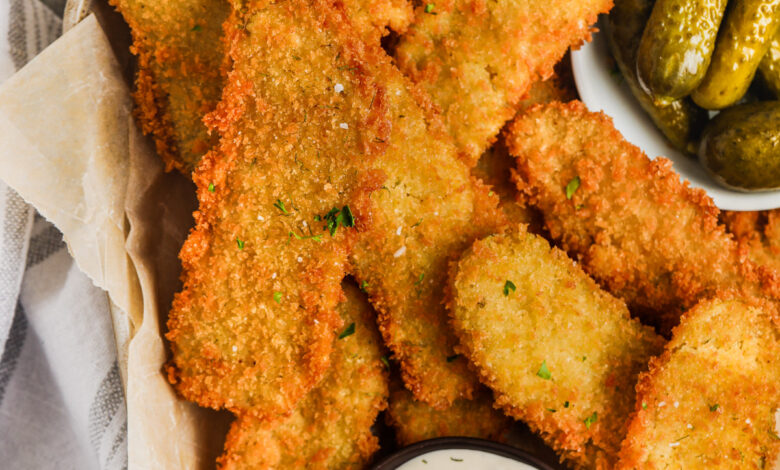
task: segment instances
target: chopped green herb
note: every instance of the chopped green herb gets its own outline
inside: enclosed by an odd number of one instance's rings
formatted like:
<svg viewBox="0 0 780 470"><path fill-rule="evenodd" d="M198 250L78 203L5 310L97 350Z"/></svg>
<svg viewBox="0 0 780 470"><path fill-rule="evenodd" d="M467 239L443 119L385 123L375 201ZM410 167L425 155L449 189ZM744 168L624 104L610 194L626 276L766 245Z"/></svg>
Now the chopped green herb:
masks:
<svg viewBox="0 0 780 470"><path fill-rule="evenodd" d="M245 241L241 240L237 238L236 239L237 245L239 249L239 250L243 250L245 245Z"/></svg>
<svg viewBox="0 0 780 470"><path fill-rule="evenodd" d="M450 457L451 460L457 462L461 462L464 460L462 459L457 458L453 457Z"/></svg>
<svg viewBox="0 0 780 470"><path fill-rule="evenodd" d="M673 442L678 442L683 440L689 437L689 435L685 435L675 441Z"/></svg>
<svg viewBox="0 0 780 470"><path fill-rule="evenodd" d="M710 411L713 412L717 411L719 407L719 404L714 404L709 406Z"/></svg>
<svg viewBox="0 0 780 470"><path fill-rule="evenodd" d="M583 362L585 362L587 358L587 356L583 356L582 359Z"/></svg>
<svg viewBox="0 0 780 470"><path fill-rule="evenodd" d="M278 200L274 203L274 207L275 207L281 211L284 215L289 215L289 212L286 210L284 202L279 199L276 199Z"/></svg>
<svg viewBox="0 0 780 470"><path fill-rule="evenodd" d="M365 279L364 282L363 280L360 286L360 289L364 292L366 292L366 288L370 285L369 284Z"/></svg>
<svg viewBox="0 0 780 470"><path fill-rule="evenodd" d="M300 61L301 59L301 57L294 55L292 55L292 58L297 61Z"/></svg>
<svg viewBox="0 0 780 470"><path fill-rule="evenodd" d="M276 303L281 303L282 293L280 292L274 292L273 295L274 301L278 302Z"/></svg>
<svg viewBox="0 0 780 470"><path fill-rule="evenodd" d="M644 402L642 402L641 407L642 405L642 409L647 409L647 404Z"/></svg>
<svg viewBox="0 0 780 470"><path fill-rule="evenodd" d="M331 236L333 236L339 227L354 227L355 224L354 217L348 205L344 205L341 209L335 207L319 219L315 218L315 220L323 220L327 223L324 228L328 230Z"/></svg>
<svg viewBox="0 0 780 470"><path fill-rule="evenodd" d="M539 369L536 375L545 380L550 380L551 378L551 374L546 363L546 360L544 360Z"/></svg>
<svg viewBox="0 0 780 470"><path fill-rule="evenodd" d="M507 296L509 295L510 291L514 292L516 291L516 287L514 283L507 279L503 288L503 293L506 297Z"/></svg>
<svg viewBox="0 0 780 470"><path fill-rule="evenodd" d="M422 458L422 462L425 464L429 463L426 461L428 460L423 459Z"/></svg>
<svg viewBox="0 0 780 470"><path fill-rule="evenodd" d="M196 25L190 30L195 32L203 30L202 29L202 27L200 25Z"/></svg>
<svg viewBox="0 0 780 470"><path fill-rule="evenodd" d="M208 191L213 193L215 191L215 187L213 183L210 183L208 186Z"/></svg>
<svg viewBox="0 0 780 470"><path fill-rule="evenodd" d="M579 204L575 206L576 211L577 210L580 210L584 208L586 206L583 204Z"/></svg>
<svg viewBox="0 0 780 470"><path fill-rule="evenodd" d="M322 240L321 236L320 235L316 235L304 236L299 235L293 231L289 231L289 238L295 237L296 239L301 240L306 240L310 239L317 242L321 242Z"/></svg>
<svg viewBox="0 0 780 470"><path fill-rule="evenodd" d="M349 336L355 333L355 324L353 321L338 337L339 340Z"/></svg>
<svg viewBox="0 0 780 470"><path fill-rule="evenodd" d="M597 421L597 412L593 412L593 414L588 417L584 420L585 426L589 429L591 425Z"/></svg>
<svg viewBox="0 0 780 470"><path fill-rule="evenodd" d="M412 228L414 228L420 225L423 219L421 217L413 226L412 224Z"/></svg>
<svg viewBox="0 0 780 470"><path fill-rule="evenodd" d="M547 409L549 412L554 413L558 411L556 409L548 408Z"/></svg>
<svg viewBox="0 0 780 470"><path fill-rule="evenodd" d="M570 406L570 402L569 401L565 401L564 406L564 408L568 408Z"/></svg>
<svg viewBox="0 0 780 470"><path fill-rule="evenodd" d="M567 199L571 199L573 195L577 190L580 186L581 181L579 176L575 176L566 186L565 191Z"/></svg>
<svg viewBox="0 0 780 470"><path fill-rule="evenodd" d="M389 369L390 368L390 364L388 358L385 356L381 356L380 359L384 366Z"/></svg>
<svg viewBox="0 0 780 470"><path fill-rule="evenodd" d="M454 361L460 357L460 354L453 354L455 355L448 356L445 360L449 363Z"/></svg>
<svg viewBox="0 0 780 470"><path fill-rule="evenodd" d="M431 3L427 3L429 4L426 4L424 11L429 14L435 14L433 11L435 7L435 4Z"/></svg>

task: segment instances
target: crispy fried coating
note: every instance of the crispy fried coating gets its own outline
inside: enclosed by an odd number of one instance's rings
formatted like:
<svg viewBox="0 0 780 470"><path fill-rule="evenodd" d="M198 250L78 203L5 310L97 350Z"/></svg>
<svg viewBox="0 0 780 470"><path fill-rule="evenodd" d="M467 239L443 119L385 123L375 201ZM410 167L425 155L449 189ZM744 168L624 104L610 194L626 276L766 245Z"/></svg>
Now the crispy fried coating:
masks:
<svg viewBox="0 0 780 470"><path fill-rule="evenodd" d="M204 154L216 144L217 134L212 134L203 122L204 115L214 110L220 98L224 82L225 45L221 39L223 35L222 26L230 11L229 0L110 0L131 27L134 43L131 51L138 56L138 67L134 97L136 104L136 117L144 133L153 135L158 154L165 160L167 171L174 167L189 176ZM376 41L387 32L386 26L403 33L413 18L412 5L405 0L345 0L344 5L355 27L366 41Z"/></svg>
<svg viewBox="0 0 780 470"><path fill-rule="evenodd" d="M503 442L512 425L512 420L499 411L493 408L493 392L481 386L474 394L474 399L458 399L446 410L437 410L415 399L412 393L397 384L391 391L386 419L395 431L396 439L399 445L406 446L421 441L441 437L471 437Z"/></svg>
<svg viewBox="0 0 780 470"><path fill-rule="evenodd" d="M737 212L725 211L721 213L721 220L729 233L733 234L740 248L754 263L780 271L780 210L775 209L766 211L753 211Z"/></svg>
<svg viewBox="0 0 780 470"><path fill-rule="evenodd" d="M203 116L214 109L221 95L224 79L225 45L221 42L223 22L231 10L227 0L109 0L120 12L130 27L134 41L131 50L138 58L138 67L133 95L136 105L135 115L144 133L153 135L158 154L164 159L167 170L175 168L187 174L193 169L203 154L216 143L217 135L210 135L206 126L202 121Z"/></svg>
<svg viewBox="0 0 780 470"><path fill-rule="evenodd" d="M510 125L507 135L508 146L518 163L518 187L528 195L530 202L542 211L549 234L581 262L585 270L614 294L622 298L640 314L646 322L658 326L666 333L678 322L680 313L696 304L701 297L732 288L775 295L777 291L774 273L758 267L743 256L734 241L718 223L718 210L702 190L690 188L673 170L670 162L662 157L651 161L637 148L624 140L606 115L588 112L580 101L567 104L557 103L533 108Z"/></svg>
<svg viewBox="0 0 780 470"><path fill-rule="evenodd" d="M323 376L328 367L334 327L341 322L334 311L351 248L351 266L379 312L382 333L402 364L408 385L422 397L446 405L459 396L469 396L477 380L462 361L447 362L455 342L441 301L447 261L481 231L491 231L502 216L485 188L473 182L434 115L427 116L407 87L408 83L377 44L367 44L356 34L346 10L323 0L284 0L276 2L245 2L226 23L233 65L222 101L210 120L222 136L218 147L206 155L193 176L200 201L197 224L182 250L184 290L176 297L169 321L169 337L174 355L168 374L184 397L205 406L224 407L264 417L287 413Z"/></svg>
<svg viewBox="0 0 780 470"><path fill-rule="evenodd" d="M498 2L483 0L448 0L443 2L424 3L416 9L415 22L403 37L396 52L399 68L430 94L434 105L441 112L461 154L472 167L488 147L506 121L516 113L518 104L536 80L548 78L553 72L553 68L570 46L576 46L589 38L598 14L607 12L612 5L611 0L570 0L551 2L543 0L511 0Z"/></svg>
<svg viewBox="0 0 780 470"><path fill-rule="evenodd" d="M661 352L663 339L631 317L625 303L604 291L561 250L551 247L547 241L519 226L516 232L493 236L477 242L463 256L452 279L452 324L461 342L461 350L478 369L481 380L496 392L496 402L508 415L525 422L567 461L577 468L610 468L614 465L635 397L634 388L639 372L646 368L650 356Z"/></svg>
<svg viewBox="0 0 780 470"><path fill-rule="evenodd" d="M652 360L649 371L640 375L635 408L620 454L619 469L673 469L696 468L719 469L771 469L780 451L780 440L777 436L775 412L780 404L780 326L775 306L753 300L721 296L701 303L685 314L662 355Z"/></svg>
<svg viewBox="0 0 780 470"><path fill-rule="evenodd" d="M332 364L325 379L301 401L291 415L276 421L263 421L251 416L240 416L234 423L228 436L223 456L219 460L222 470L256 469L294 469L301 468L363 469L379 446L377 437L370 432L377 416L387 405L388 387L388 372L381 359L384 352L380 336L375 324L375 314L364 296L354 284L344 283L345 300L337 307L344 325L332 352Z"/></svg>

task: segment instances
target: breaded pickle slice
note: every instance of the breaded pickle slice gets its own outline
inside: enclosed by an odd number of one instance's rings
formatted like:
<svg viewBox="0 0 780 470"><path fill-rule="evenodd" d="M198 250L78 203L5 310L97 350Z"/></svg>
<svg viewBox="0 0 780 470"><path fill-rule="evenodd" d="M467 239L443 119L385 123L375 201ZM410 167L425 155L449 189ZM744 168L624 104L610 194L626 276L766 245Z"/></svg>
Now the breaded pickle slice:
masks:
<svg viewBox="0 0 780 470"><path fill-rule="evenodd" d="M640 374L635 409L620 454L619 469L706 469L771 469L780 449L780 444L775 425L775 412L780 404L780 331L776 309L772 306L752 300L717 298L702 302L685 314L662 356L651 360L649 372Z"/></svg>
<svg viewBox="0 0 780 470"><path fill-rule="evenodd" d="M693 100L701 107L712 110L722 109L735 103L741 99L752 82L759 64L766 52L780 25L780 0L743 0L735 2L729 10L723 23L707 74L692 95Z"/></svg>
<svg viewBox="0 0 780 470"><path fill-rule="evenodd" d="M770 190L780 187L780 102L774 101L739 105L725 110L713 119L703 133L699 155L701 163L720 184L729 188L745 191Z"/></svg>
<svg viewBox="0 0 780 470"><path fill-rule="evenodd" d="M227 470L279 468L283 469L312 468L363 469L378 448L378 439L372 434L371 429L379 412L386 407L388 392L388 372L382 360L384 349L375 322L375 313L365 297L353 283L343 283L346 300L337 307L345 326L340 332L333 349L331 367L325 379L299 403L298 407L287 417L278 420L266 421L247 415L238 417L228 435L223 456L219 458L220 469Z"/></svg>
<svg viewBox="0 0 780 470"><path fill-rule="evenodd" d="M461 342L461 350L477 368L482 381L495 391L497 404L510 416L524 421L566 460L578 468L609 467L614 464L634 401L634 387L639 372L645 370L649 357L661 351L663 340L649 328L632 319L624 302L605 292L562 251L520 226L514 233L493 236L477 242L462 257L452 279L452 324Z"/></svg>
<svg viewBox="0 0 780 470"><path fill-rule="evenodd" d="M391 390L386 419L395 431L396 439L399 445L406 446L424 440L442 437L471 437L503 442L512 424L512 420L499 411L493 408L493 393L484 387L479 388L472 399L458 399L446 410L438 410L421 401L416 400L413 394L404 388L402 384L397 384Z"/></svg>
<svg viewBox="0 0 780 470"><path fill-rule="evenodd" d="M638 51L637 70L640 81L656 100L665 103L682 98L695 89L704 78L711 60L719 28L726 6L727 0L658 0L655 4L642 36Z"/></svg>
<svg viewBox="0 0 780 470"><path fill-rule="evenodd" d="M706 111L696 106L688 97L666 103L657 103L649 93L643 89L638 79L636 70L637 54L642 33L652 10L654 0L617 0L607 19L606 28L610 49L615 60L633 95L658 128L677 149L690 154L695 154L696 148L694 143L707 119Z"/></svg>

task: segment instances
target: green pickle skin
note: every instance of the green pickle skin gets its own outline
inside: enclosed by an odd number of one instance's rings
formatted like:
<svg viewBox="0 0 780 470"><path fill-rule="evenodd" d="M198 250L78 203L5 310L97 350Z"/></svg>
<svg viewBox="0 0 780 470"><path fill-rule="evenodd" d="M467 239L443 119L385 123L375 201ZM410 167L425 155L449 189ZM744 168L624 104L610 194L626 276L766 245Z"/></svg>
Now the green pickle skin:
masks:
<svg viewBox="0 0 780 470"><path fill-rule="evenodd" d="M737 0L729 9L716 45L710 66L704 79L692 94L693 100L701 107L712 110L722 109L734 104L742 98L752 82L759 64L766 52L780 25L780 0Z"/></svg>
<svg viewBox="0 0 780 470"><path fill-rule="evenodd" d="M643 88L651 94L657 102L666 103L685 97L697 88L706 75L714 49L719 28L726 6L726 0L658 0L653 7L640 41L636 66L638 77Z"/></svg>
<svg viewBox="0 0 780 470"><path fill-rule="evenodd" d="M739 105L725 110L716 116L704 130L699 151L699 158L702 164L719 183L726 187L743 191L759 191L780 188L780 100Z"/></svg>
<svg viewBox="0 0 780 470"><path fill-rule="evenodd" d="M780 99L780 28L770 43L770 46L759 64L759 69L766 85L775 96L775 98Z"/></svg>
<svg viewBox="0 0 780 470"><path fill-rule="evenodd" d="M640 84L636 72L637 52L644 27L653 9L654 0L615 0L614 6L609 15L605 30L612 54L633 95L652 120L674 147L688 154L696 154L696 146L694 142L697 138L708 117L705 111L697 106L688 98L672 101L667 104L656 103Z"/></svg>

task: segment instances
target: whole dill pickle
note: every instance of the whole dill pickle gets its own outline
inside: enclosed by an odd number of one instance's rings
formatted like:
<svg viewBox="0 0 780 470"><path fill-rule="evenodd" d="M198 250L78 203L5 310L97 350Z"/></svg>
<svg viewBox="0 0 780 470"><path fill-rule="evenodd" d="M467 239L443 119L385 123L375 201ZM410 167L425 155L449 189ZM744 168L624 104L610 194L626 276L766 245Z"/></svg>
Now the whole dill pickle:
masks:
<svg viewBox="0 0 780 470"><path fill-rule="evenodd" d="M686 153L696 154L696 147L694 143L707 119L707 112L695 105L689 98L671 101L667 104L655 103L652 97L641 87L636 74L637 53L643 30L653 8L654 0L615 0L613 8L609 14L605 29L612 54L633 95L652 120L674 147Z"/></svg>
<svg viewBox="0 0 780 470"><path fill-rule="evenodd" d="M760 61L765 54L780 25L780 0L736 0L729 8L717 42L710 66L704 79L692 95L693 100L701 107L712 110L721 109L736 103L745 93L752 82Z"/></svg>
<svg viewBox="0 0 780 470"><path fill-rule="evenodd" d="M724 186L743 191L756 191L780 188L780 121L780 100L739 105L725 110L716 116L704 130L699 151L699 158L704 167Z"/></svg>
<svg viewBox="0 0 780 470"><path fill-rule="evenodd" d="M637 72L641 85L659 102L669 102L686 96L698 86L707 72L726 4L726 0L658 0L655 4L640 41L637 60Z"/></svg>
<svg viewBox="0 0 780 470"><path fill-rule="evenodd" d="M776 98L780 99L780 30L778 30L770 44L770 46L759 64L759 69L766 85Z"/></svg>

